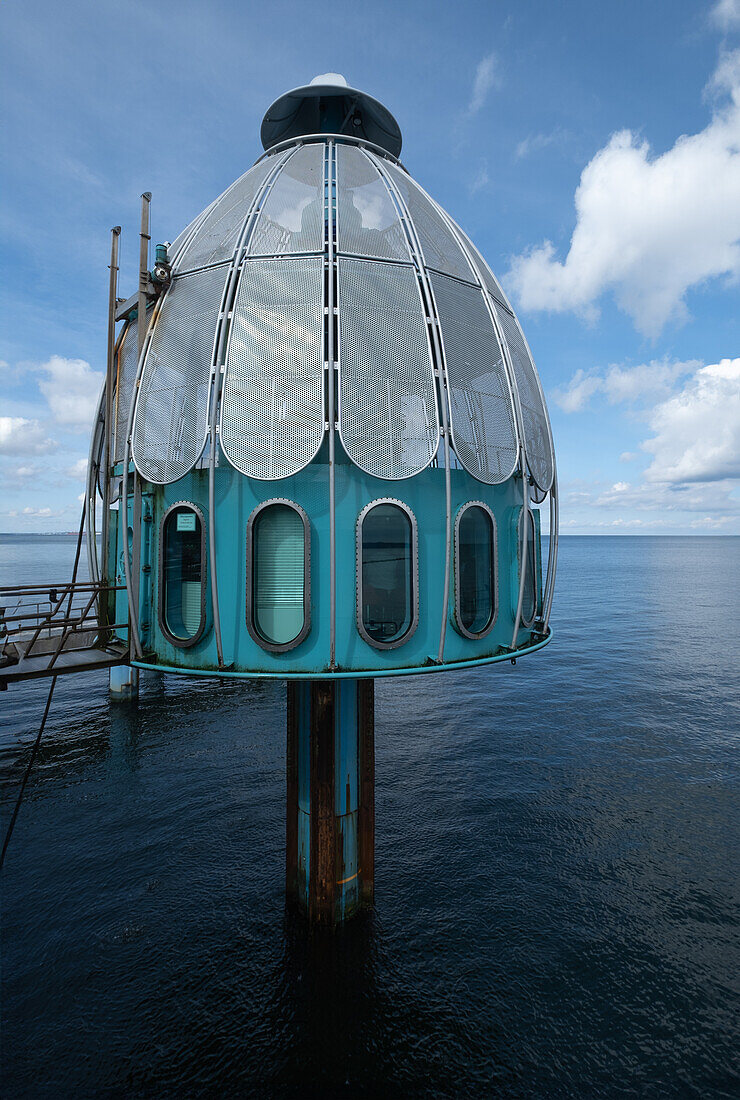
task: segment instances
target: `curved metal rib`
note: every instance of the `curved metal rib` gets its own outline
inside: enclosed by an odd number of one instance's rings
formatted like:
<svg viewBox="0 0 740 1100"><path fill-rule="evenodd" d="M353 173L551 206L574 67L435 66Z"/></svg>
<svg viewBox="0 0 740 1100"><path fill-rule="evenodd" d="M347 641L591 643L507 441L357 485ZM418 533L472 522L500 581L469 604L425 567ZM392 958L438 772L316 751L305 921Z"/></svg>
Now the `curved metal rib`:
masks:
<svg viewBox="0 0 740 1100"><path fill-rule="evenodd" d="M449 391L445 361L439 335L439 320L436 309L436 305L424 264L421 245L403 199L390 176L381 165L375 163L397 205L402 223L407 234L424 301L432 337L432 345L438 366L437 375L437 386L439 393L437 400L443 423L445 458L445 559L441 623L437 659L438 663L443 663L448 615L451 572L452 532L450 454L451 436L449 428Z"/></svg>
<svg viewBox="0 0 740 1100"><path fill-rule="evenodd" d="M258 212L281 168L290 154L279 159L258 190L248 211L236 244L230 270L225 283L219 314L210 381L208 415L210 444L208 486L209 512L208 519L209 543L209 569L211 584L211 599L219 669L224 667L223 649L218 592L218 576L216 558L215 467L217 448L217 413L225 365L223 361L228 327L227 321L238 282L239 267Z"/></svg>

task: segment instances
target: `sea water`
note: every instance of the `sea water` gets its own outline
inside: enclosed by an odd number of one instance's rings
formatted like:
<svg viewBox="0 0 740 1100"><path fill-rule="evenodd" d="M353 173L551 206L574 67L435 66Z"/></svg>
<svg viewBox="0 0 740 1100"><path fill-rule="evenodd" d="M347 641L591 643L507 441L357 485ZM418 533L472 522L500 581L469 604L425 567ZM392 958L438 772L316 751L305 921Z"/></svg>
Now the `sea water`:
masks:
<svg viewBox="0 0 740 1100"><path fill-rule="evenodd" d="M9 1097L151 1096L590 1097L738 1096L738 748L740 724L740 540L734 538L564 537L562 541L549 647L515 664L376 682L376 909L335 935L310 935L284 912L285 685L143 674L138 705L109 704L105 672L61 679L2 874L3 1094ZM30 682L0 694L0 770L7 823L42 712L49 682ZM74 538L1 538L0 577L4 584L66 580L74 556Z"/></svg>

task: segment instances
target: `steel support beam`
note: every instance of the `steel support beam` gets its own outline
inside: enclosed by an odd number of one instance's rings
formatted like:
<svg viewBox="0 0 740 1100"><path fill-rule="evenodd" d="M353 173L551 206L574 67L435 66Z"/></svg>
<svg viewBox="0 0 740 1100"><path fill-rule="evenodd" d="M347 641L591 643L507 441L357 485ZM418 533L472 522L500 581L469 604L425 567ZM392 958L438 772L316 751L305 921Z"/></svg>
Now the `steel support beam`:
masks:
<svg viewBox="0 0 740 1100"><path fill-rule="evenodd" d="M129 665L123 664L109 668L109 694L112 701L127 701L138 697L139 681L139 670Z"/></svg>
<svg viewBox="0 0 740 1100"><path fill-rule="evenodd" d="M287 687L286 889L288 903L306 915L312 924L337 925L373 902L374 890L374 684L373 680L289 681Z"/></svg>

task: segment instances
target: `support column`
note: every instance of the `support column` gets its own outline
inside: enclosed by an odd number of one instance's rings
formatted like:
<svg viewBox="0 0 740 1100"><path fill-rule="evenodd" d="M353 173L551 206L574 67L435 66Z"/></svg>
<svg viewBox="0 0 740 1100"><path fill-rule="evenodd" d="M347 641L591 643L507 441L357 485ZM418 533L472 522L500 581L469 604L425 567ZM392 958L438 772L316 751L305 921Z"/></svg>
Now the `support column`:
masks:
<svg viewBox="0 0 740 1100"><path fill-rule="evenodd" d="M139 681L139 669L124 664L113 666L109 669L109 692L111 700L124 701L138 697Z"/></svg>
<svg viewBox="0 0 740 1100"><path fill-rule="evenodd" d="M287 690L286 892L289 901L306 914L312 923L337 924L373 902L374 876L374 684L372 680L339 680L335 681L288 681Z"/></svg>

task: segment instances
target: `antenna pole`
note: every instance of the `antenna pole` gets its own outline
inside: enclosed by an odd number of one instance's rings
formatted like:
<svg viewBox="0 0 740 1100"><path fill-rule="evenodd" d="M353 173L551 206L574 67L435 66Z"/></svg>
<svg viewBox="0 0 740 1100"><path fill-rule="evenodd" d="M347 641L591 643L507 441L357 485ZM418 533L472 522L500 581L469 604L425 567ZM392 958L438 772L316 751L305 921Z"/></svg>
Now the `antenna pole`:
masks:
<svg viewBox="0 0 740 1100"><path fill-rule="evenodd" d="M145 339L146 319L146 293L149 280L148 264L149 260L150 224L150 213L151 193L145 191L142 195L141 216L139 269L138 304L138 355L140 359Z"/></svg>
<svg viewBox="0 0 740 1100"><path fill-rule="evenodd" d="M145 341L147 326L146 308L149 279L150 208L151 192L142 193L140 237L137 338L139 366ZM138 632L140 577L141 538L141 486L138 474L134 468L133 477L133 488L134 492L132 522L133 539L132 556L132 595L135 612L134 627ZM137 636L135 645L138 649L139 641ZM128 471L124 471L124 476L128 477Z"/></svg>
<svg viewBox="0 0 740 1100"><path fill-rule="evenodd" d="M117 290L119 265L119 245L121 226L115 226L111 231L111 247L109 287L107 346L105 397L104 454L103 467L103 507L102 544L103 584L109 585L109 566L108 559L111 452L113 396L113 384L115 369L115 338ZM107 618L107 600L101 600L99 608ZM92 490L93 496L97 488L93 483Z"/></svg>

